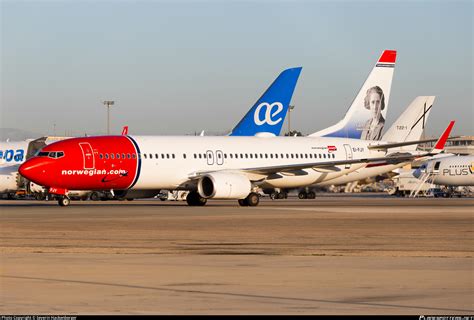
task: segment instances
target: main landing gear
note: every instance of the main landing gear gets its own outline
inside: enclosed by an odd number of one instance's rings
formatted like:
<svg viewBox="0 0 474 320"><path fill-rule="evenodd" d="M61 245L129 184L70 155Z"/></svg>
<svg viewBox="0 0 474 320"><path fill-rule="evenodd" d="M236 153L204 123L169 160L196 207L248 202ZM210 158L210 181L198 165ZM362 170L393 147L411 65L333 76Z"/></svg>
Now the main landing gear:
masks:
<svg viewBox="0 0 474 320"><path fill-rule="evenodd" d="M313 191L308 192L304 191L300 191L302 192L299 192L298 197L300 199L315 199L316 195Z"/></svg>
<svg viewBox="0 0 474 320"><path fill-rule="evenodd" d="M190 206L203 206L207 203L207 199L204 198L200 196L198 192L194 191L190 192L189 192L186 198L187 204Z"/></svg>
<svg viewBox="0 0 474 320"><path fill-rule="evenodd" d="M64 207L69 205L70 203L70 199L68 197L64 196L65 197L61 197L58 199L58 203L59 205Z"/></svg>
<svg viewBox="0 0 474 320"><path fill-rule="evenodd" d="M259 194L252 192L244 199L242 199L238 200L239 205L242 206L257 206L259 203L259 198L260 198Z"/></svg>

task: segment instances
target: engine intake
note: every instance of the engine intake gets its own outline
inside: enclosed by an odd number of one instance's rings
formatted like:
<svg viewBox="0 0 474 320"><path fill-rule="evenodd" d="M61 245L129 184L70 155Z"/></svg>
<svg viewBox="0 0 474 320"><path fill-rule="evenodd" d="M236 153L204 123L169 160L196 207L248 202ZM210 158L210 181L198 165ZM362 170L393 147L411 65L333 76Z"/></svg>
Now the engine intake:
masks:
<svg viewBox="0 0 474 320"><path fill-rule="evenodd" d="M242 174L225 172L214 172L216 173L205 174L198 182L198 191L201 197L208 199L208 198L221 199L245 199L251 191L251 184L248 178Z"/></svg>

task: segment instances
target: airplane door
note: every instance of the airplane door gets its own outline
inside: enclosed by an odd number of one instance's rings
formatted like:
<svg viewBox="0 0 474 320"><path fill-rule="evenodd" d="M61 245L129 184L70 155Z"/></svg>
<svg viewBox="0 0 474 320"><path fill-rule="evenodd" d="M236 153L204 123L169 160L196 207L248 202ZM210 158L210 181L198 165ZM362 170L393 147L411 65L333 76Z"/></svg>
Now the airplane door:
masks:
<svg viewBox="0 0 474 320"><path fill-rule="evenodd" d="M224 161L223 152L221 150L217 150L216 153L216 159L217 165L222 165Z"/></svg>
<svg viewBox="0 0 474 320"><path fill-rule="evenodd" d="M213 165L214 163L214 161L213 152L209 150L207 151L206 152L207 164L209 165Z"/></svg>
<svg viewBox="0 0 474 320"><path fill-rule="evenodd" d="M346 155L346 160L353 160L353 155L352 150L349 144L344 144L344 147ZM345 167L345 169L350 169L351 165L350 164L346 164Z"/></svg>
<svg viewBox="0 0 474 320"><path fill-rule="evenodd" d="M95 161L93 151L91 146L90 143L79 143L79 145L81 148L83 155L84 170L85 169L94 169L95 167Z"/></svg>
<svg viewBox="0 0 474 320"><path fill-rule="evenodd" d="M440 161L436 161L433 168L433 174L439 174L439 170L441 162Z"/></svg>

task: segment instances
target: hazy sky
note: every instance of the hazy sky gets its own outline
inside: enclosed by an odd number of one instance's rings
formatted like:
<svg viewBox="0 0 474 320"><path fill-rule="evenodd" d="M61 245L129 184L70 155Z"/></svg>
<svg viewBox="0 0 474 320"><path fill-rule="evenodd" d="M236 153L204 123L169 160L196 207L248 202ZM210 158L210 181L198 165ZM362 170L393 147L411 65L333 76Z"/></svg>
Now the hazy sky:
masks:
<svg viewBox="0 0 474 320"><path fill-rule="evenodd" d="M473 75L473 1L142 1L1 1L1 93L0 126L29 130L44 134L54 132L64 134L103 133L106 129L106 110L100 101L109 99L117 101L112 111L112 130L118 134L123 125L129 125L131 134L186 134L205 129L212 132L223 132L231 129L283 69L298 66L304 67L291 102L297 107L291 115L292 128L311 133L333 124L342 117L383 49L396 49L398 53L388 113L387 128L417 95L437 95L428 126L428 134L438 134L452 119L457 120L454 134L474 134Z"/></svg>

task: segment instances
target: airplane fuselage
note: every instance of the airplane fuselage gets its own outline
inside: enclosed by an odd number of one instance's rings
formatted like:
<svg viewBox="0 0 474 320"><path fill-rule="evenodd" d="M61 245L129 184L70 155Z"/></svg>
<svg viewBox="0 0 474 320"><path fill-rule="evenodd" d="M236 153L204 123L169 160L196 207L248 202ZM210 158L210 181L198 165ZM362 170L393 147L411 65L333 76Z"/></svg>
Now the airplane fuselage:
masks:
<svg viewBox="0 0 474 320"><path fill-rule="evenodd" d="M283 188L305 186L341 176L366 165L356 164L297 170L289 170L271 174L260 173L252 168L266 168L274 166L335 161L350 159L361 159L369 157L384 156L386 152L370 151L367 147L372 141L339 138L293 137L207 137L185 136L101 136L69 139L52 144L42 149L43 154L28 161L28 177L35 182L44 186L74 190L113 190L182 189L192 190L196 188L195 179L201 173L223 171L244 173L251 181L263 187L279 187Z"/></svg>

